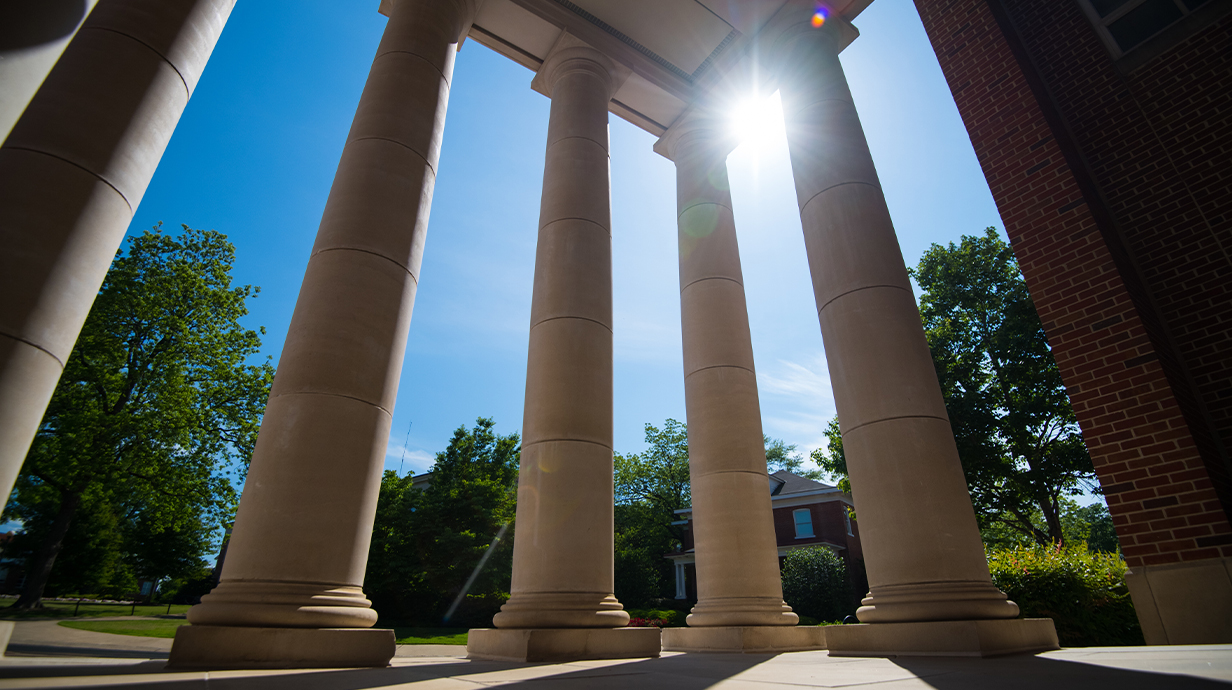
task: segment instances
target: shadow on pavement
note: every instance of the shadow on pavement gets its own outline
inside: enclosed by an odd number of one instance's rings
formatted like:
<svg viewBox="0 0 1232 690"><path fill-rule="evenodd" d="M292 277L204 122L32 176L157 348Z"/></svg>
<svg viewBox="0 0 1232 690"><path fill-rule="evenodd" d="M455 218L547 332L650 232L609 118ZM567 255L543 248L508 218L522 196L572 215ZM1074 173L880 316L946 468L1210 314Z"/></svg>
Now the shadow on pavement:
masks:
<svg viewBox="0 0 1232 690"><path fill-rule="evenodd" d="M994 687L998 690L1030 689L1063 690L1078 688L1085 690L1155 690L1162 688L1173 690L1228 690L1228 683L1186 675L1116 668L1073 660L1064 660L1034 656L1014 656L984 659L905 657L889 659L896 665L910 672L937 690L969 690Z"/></svg>
<svg viewBox="0 0 1232 690"><path fill-rule="evenodd" d="M5 655L16 656L45 657L82 657L132 659L168 659L168 653L150 650L122 649L111 647L76 646L62 645L46 645L19 643L10 643L5 651Z"/></svg>
<svg viewBox="0 0 1232 690"><path fill-rule="evenodd" d="M305 690L361 690L450 678L479 685L496 683L525 690L547 687L563 690L571 687L602 688L669 688L673 690L703 690L772 658L769 654L690 654L653 659L635 660L603 666L566 665L558 667L561 672L537 678L518 678L533 673L535 668L553 665L460 660L395 666L382 669L357 669L303 672L290 671L258 672L245 678L211 674L207 685L212 690L254 690L258 688L289 687ZM164 662L154 661L143 664L82 667L56 666L0 668L0 678L47 678L90 675L109 676L160 672ZM205 685L200 672L185 672L183 677L140 683L143 690L173 690Z"/></svg>

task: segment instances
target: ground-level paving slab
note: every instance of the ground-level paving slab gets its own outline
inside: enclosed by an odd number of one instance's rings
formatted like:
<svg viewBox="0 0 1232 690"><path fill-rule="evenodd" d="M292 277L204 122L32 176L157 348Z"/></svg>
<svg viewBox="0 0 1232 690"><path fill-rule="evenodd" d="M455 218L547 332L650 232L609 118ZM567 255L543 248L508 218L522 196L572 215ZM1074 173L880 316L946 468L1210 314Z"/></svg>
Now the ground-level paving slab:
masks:
<svg viewBox="0 0 1232 690"><path fill-rule="evenodd" d="M305 690L413 688L419 690L513 687L521 690L583 688L636 688L640 690L757 690L852 687L874 690L973 690L977 689L1110 690L1199 690L1232 687L1232 645L1070 649L1036 655L993 658L832 658L824 651L760 654L666 653L659 659L590 661L548 664L528 664L469 660L453 657L397 656L389 668L280 671L220 671L166 672L161 661L144 662L22 658L0 660L0 688L73 687L129 687L176 690L244 690L260 688L301 688Z"/></svg>
<svg viewBox="0 0 1232 690"><path fill-rule="evenodd" d="M151 659L166 659L171 648L172 639L103 633L72 628L59 625L59 620L27 620L17 622L5 654L9 656L55 656ZM147 617L105 617L68 619L97 621L112 620L153 620Z"/></svg>

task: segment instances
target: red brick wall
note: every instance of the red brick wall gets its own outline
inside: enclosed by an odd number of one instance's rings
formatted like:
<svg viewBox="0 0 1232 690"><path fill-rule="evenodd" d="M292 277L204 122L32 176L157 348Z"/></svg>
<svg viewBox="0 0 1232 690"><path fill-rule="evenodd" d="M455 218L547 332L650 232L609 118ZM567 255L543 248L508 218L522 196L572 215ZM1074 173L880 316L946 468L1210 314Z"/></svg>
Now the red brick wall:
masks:
<svg viewBox="0 0 1232 690"><path fill-rule="evenodd" d="M1219 131L1193 132L1212 82L1180 78L1187 86L1176 94L1178 76L1152 65L1134 77L1135 92L1122 79L1074 1L1039 0L916 0L916 5L963 118L1053 348L1107 498L1127 560L1131 566L1232 555L1232 527L1214 482L1227 480L1222 434L1232 433L1232 380L1226 344L1232 335L1231 265L1219 249L1228 230L1229 177L1218 168L1230 119L1215 123ZM1220 68L1210 46L1227 27L1226 21L1181 46L1206 60L1204 69ZM1151 113L1151 109L1190 109L1184 115ZM1152 93L1150 107L1137 102Z"/></svg>
<svg viewBox="0 0 1232 690"><path fill-rule="evenodd" d="M810 505L778 508L773 509L774 523L778 546L801 546L825 542L848 547L848 554L858 559L862 559L862 554L857 537L848 537L844 517L845 510L843 506L838 500ZM793 511L806 508L811 511L813 525L814 537L796 539ZM858 533L856 523L852 522L853 532Z"/></svg>

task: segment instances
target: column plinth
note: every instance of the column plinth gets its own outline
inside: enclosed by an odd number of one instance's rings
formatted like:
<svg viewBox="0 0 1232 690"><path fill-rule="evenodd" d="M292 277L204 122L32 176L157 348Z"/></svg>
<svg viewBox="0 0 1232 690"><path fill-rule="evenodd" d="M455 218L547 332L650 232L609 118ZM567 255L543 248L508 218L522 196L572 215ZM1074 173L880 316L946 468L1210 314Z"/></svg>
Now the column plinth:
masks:
<svg viewBox="0 0 1232 690"><path fill-rule="evenodd" d="M1009 619L1017 617L1019 608L992 584L967 487L907 273L868 147L838 58L839 18L831 19L820 31L810 28L804 12L780 37L776 49L789 148L817 306L860 526L871 592L856 615L872 629L883 623ZM1032 623L1021 649L1043 649L1055 644L1055 635L1040 637L1041 625ZM921 639L939 633L925 625L908 628ZM868 650L881 654L902 640Z"/></svg>
<svg viewBox="0 0 1232 690"><path fill-rule="evenodd" d="M475 0L397 0L393 5L341 157L299 295L242 496L220 584L187 614L192 627L253 628L275 632L245 635L245 648L264 645L262 664L292 667L339 665L338 654L321 654L318 662L283 651L277 629L298 629L297 638L326 649L336 637L330 629L370 628L378 618L362 588L384 458L418 278L457 43L475 15ZM172 665L252 664L251 653L221 642L227 635L188 633L178 636L170 656ZM374 634L343 637L355 665L385 665L394 650L388 634L370 630Z"/></svg>
<svg viewBox="0 0 1232 690"><path fill-rule="evenodd" d="M656 148L677 163L679 261L684 369L698 601L687 618L689 628L665 631L665 649L685 651L755 651L823 648L824 637L791 627L800 620L783 601L749 324L725 159L735 143L723 134L723 122L694 111L677 122Z"/></svg>

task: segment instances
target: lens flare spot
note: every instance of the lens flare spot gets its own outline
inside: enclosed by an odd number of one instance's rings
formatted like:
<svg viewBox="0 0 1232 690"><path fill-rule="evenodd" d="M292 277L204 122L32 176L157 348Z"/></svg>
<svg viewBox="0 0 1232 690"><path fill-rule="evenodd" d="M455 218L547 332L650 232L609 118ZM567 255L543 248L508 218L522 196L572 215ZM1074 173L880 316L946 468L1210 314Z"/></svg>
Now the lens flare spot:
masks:
<svg viewBox="0 0 1232 690"><path fill-rule="evenodd" d="M826 19L823 13L819 12L814 13L811 19L811 23L814 28L819 28L823 26Z"/></svg>

